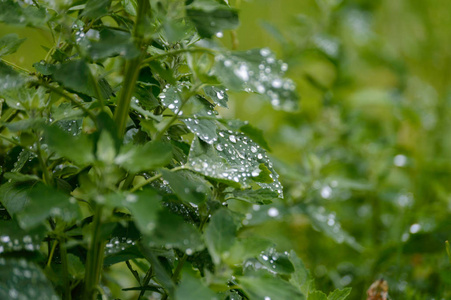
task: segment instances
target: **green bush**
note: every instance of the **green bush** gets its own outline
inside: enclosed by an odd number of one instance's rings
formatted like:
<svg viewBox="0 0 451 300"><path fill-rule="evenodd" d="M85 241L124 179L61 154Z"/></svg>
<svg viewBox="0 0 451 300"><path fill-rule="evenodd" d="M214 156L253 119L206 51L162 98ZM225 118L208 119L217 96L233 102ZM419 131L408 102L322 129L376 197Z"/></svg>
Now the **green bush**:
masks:
<svg viewBox="0 0 451 300"><path fill-rule="evenodd" d="M225 1L205 0L185 1L127 0L49 1L0 1L0 21L9 25L30 27L51 37L53 44L31 72L2 58L15 52L24 40L14 33L0 38L0 95L2 99L1 134L2 183L0 187L1 216L0 263L0 299L88 299L107 298L198 299L345 299L351 288L335 291L328 296L314 289L313 279L294 252L278 252L273 242L262 235L246 235L246 228L281 217L284 208L282 187L267 151L269 147L260 130L244 121L223 119L218 115L217 107L228 108L228 90L253 92L279 110L295 110L299 102L294 83L283 75L288 67L267 48L245 51L229 51L214 39L225 30L233 30L239 25L238 12Z"/></svg>

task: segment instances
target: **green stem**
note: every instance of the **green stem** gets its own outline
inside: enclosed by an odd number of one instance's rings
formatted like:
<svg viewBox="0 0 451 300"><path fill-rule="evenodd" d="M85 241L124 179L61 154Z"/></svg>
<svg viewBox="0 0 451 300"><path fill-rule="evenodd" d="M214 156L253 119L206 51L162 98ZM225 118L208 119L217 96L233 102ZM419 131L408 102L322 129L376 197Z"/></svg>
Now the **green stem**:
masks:
<svg viewBox="0 0 451 300"><path fill-rule="evenodd" d="M57 241L54 241L54 242L50 251L48 259L47 266L45 267L50 268L51 263L55 250L57 245Z"/></svg>
<svg viewBox="0 0 451 300"><path fill-rule="evenodd" d="M82 299L90 300L96 299L96 292L98 284L100 280L100 272L103 265L103 255L104 247L105 243L100 240L100 235L102 212L102 207L99 205L97 205L94 213L92 238L89 251L88 251L85 275L84 298Z"/></svg>
<svg viewBox="0 0 451 300"><path fill-rule="evenodd" d="M5 60L3 59L1 59L1 61L10 66L14 68L15 69L25 72L28 74L30 74L32 73L28 70L13 63Z"/></svg>
<svg viewBox="0 0 451 300"><path fill-rule="evenodd" d="M152 266L150 266L149 269L146 274L143 280L143 284L140 286L145 287L149 284L149 283L152 277L153 271ZM146 291L145 289L142 289L139 294L138 299L139 300L143 297Z"/></svg>
<svg viewBox="0 0 451 300"><path fill-rule="evenodd" d="M63 299L71 300L71 291L69 273L68 268L67 249L65 243L65 241L60 241L59 246L60 244L60 251L62 266L62 270L63 282L64 290Z"/></svg>
<svg viewBox="0 0 451 300"><path fill-rule="evenodd" d="M162 177L162 174L157 174L141 182L132 188L130 191L132 193L138 190L148 184ZM169 171L174 172L185 169L184 165L179 167L175 167Z"/></svg>
<svg viewBox="0 0 451 300"><path fill-rule="evenodd" d="M37 157L43 173L43 176L44 182L46 185L53 186L53 178L47 167L47 166L43 158L43 152L40 146L40 142L38 140L37 145Z"/></svg>
<svg viewBox="0 0 451 300"><path fill-rule="evenodd" d="M137 17L133 34L137 48L143 52L137 57L126 62L124 74L124 84L122 88L114 115L114 119L117 127L119 138L122 138L124 134L129 113L130 103L138 77L141 63L144 51L143 46L144 27L143 24L146 13L151 12L149 0L138 0Z"/></svg>
<svg viewBox="0 0 451 300"><path fill-rule="evenodd" d="M159 60L162 58L169 56L185 53L195 53L199 52L202 53L206 53L214 55L218 54L219 52L212 49L204 48L186 48L184 49L180 49L168 51L162 54L156 55L153 56L142 61L143 64L146 64L152 61Z"/></svg>

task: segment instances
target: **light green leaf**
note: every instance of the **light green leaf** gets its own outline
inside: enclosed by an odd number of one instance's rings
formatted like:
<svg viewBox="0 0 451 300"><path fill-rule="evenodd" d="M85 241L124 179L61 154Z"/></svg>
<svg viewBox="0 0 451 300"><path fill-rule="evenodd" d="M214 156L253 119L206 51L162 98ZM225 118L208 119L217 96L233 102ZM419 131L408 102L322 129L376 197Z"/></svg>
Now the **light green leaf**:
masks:
<svg viewBox="0 0 451 300"><path fill-rule="evenodd" d="M5 64L4 62L0 61L0 96L1 96L5 97L5 93L12 90L22 87L25 83L26 81L25 77L20 74L17 72L11 67Z"/></svg>
<svg viewBox="0 0 451 300"><path fill-rule="evenodd" d="M46 277L40 268L36 264L25 259L9 258L0 258L0 299L21 299L25 300L40 299L50 299L55 300L60 298L54 292L51 282Z"/></svg>
<svg viewBox="0 0 451 300"><path fill-rule="evenodd" d="M203 37L209 38L218 32L228 29L234 29L239 26L238 11L226 5L219 4L216 0L196 0L188 6L186 12L188 16L194 24L200 36Z"/></svg>
<svg viewBox="0 0 451 300"><path fill-rule="evenodd" d="M143 146L139 145L128 145L121 148L119 155L115 158L115 162L129 171L133 173L144 171L166 166L171 161L172 155L172 147L170 144L157 141L151 141Z"/></svg>
<svg viewBox="0 0 451 300"><path fill-rule="evenodd" d="M305 294L308 294L309 292L312 288L313 280L311 275L309 271L305 266L301 259L297 257L296 253L292 250L290 253L290 259L294 267L294 272L291 277L290 282L295 285L299 287L301 291Z"/></svg>
<svg viewBox="0 0 451 300"><path fill-rule="evenodd" d="M327 298L329 300L342 300L346 299L351 292L352 288L348 288L350 287L342 289L337 289L329 294Z"/></svg>
<svg viewBox="0 0 451 300"><path fill-rule="evenodd" d="M14 53L15 53L20 46L26 39L27 38L24 38L20 39L17 34L13 33L5 35L4 36L0 38L0 57Z"/></svg>
<svg viewBox="0 0 451 300"><path fill-rule="evenodd" d="M175 292L175 300L197 300L201 299L208 300L219 300L220 298L211 290L203 283L202 279L193 277L189 273L185 273L180 283Z"/></svg>
<svg viewBox="0 0 451 300"><path fill-rule="evenodd" d="M80 215L79 207L76 203L76 200L63 193L48 186L38 183L31 189L27 191L28 196L30 200L23 210L17 213L17 218L21 227L25 229L33 228L39 225L49 217L58 217L67 222L74 220Z"/></svg>
<svg viewBox="0 0 451 300"><path fill-rule="evenodd" d="M308 300L327 300L327 295L320 291L313 291L308 294Z"/></svg>
<svg viewBox="0 0 451 300"><path fill-rule="evenodd" d="M171 188L179 198L181 200L187 203L192 203L198 205L206 201L211 195L211 191L206 182L203 178L189 171L185 171L173 172L163 169L161 171L163 178L168 181Z"/></svg>
<svg viewBox="0 0 451 300"><path fill-rule="evenodd" d="M236 242L233 245L228 251L231 254L226 258L223 259L230 265L242 264L245 260L250 258L255 257L261 254L260 253L274 244L268 240L262 238L256 237L249 237L247 238L241 238L243 239L238 238Z"/></svg>
<svg viewBox="0 0 451 300"><path fill-rule="evenodd" d="M287 300L291 300L295 299L300 300L306 299L304 295L296 288L286 281L278 277L275 277L266 272L261 271L254 275L260 275L258 276L251 276L251 275L239 277L239 284L250 299L268 299Z"/></svg>
<svg viewBox="0 0 451 300"><path fill-rule="evenodd" d="M136 16L137 5L137 1L135 0L121 0L121 3L127 13L133 16Z"/></svg>
<svg viewBox="0 0 451 300"><path fill-rule="evenodd" d="M221 261L222 256L226 258L229 254L228 251L233 245L235 241L236 237L237 226L231 213L230 210L224 209L220 209L214 213L206 229L204 234L206 243L213 260L214 264L219 264Z"/></svg>
<svg viewBox="0 0 451 300"><path fill-rule="evenodd" d="M50 149L56 152L61 156L67 158L77 164L82 165L87 165L91 163L95 160L93 152L93 144L89 137L85 135L81 135L77 137L72 136L57 126L50 126L45 129L44 134L44 138Z"/></svg>
<svg viewBox="0 0 451 300"><path fill-rule="evenodd" d="M45 107L46 101L48 101L48 95L46 94L46 90L42 87L36 88L32 88L22 87L19 89L11 89L5 92L3 95L8 105L13 108L19 110L29 110L42 111ZM39 117L35 119L40 119Z"/></svg>
<svg viewBox="0 0 451 300"><path fill-rule="evenodd" d="M286 63L276 59L273 53L268 48L256 49L243 52L234 52L216 56L216 63L214 67L214 72L223 83L226 86L234 90L241 90L258 93L264 95L271 103L274 108L290 111L296 110L298 106L298 96L295 90L295 86L292 80L283 77L288 67Z"/></svg>
<svg viewBox="0 0 451 300"><path fill-rule="evenodd" d="M101 132L100 137L97 143L97 149L96 153L97 159L107 164L111 164L113 162L116 155L115 142L109 132L105 130Z"/></svg>
<svg viewBox="0 0 451 300"><path fill-rule="evenodd" d="M150 234L155 228L157 224L158 213L162 208L161 203L162 197L154 190L150 189L146 189L142 191L132 194L125 195L123 198L123 205L130 210L132 214L134 222L142 233L146 234Z"/></svg>

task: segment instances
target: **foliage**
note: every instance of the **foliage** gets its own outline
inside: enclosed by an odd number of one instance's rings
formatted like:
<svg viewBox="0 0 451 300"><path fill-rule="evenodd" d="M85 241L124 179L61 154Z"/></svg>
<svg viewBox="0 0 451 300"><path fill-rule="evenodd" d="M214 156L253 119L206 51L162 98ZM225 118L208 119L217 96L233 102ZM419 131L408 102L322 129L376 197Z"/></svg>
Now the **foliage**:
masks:
<svg viewBox="0 0 451 300"><path fill-rule="evenodd" d="M265 149L270 149L261 131L245 122L220 118L217 106L228 107L228 89L258 94L276 109L293 110L297 109L298 98L293 81L284 76L288 66L266 48L246 51L230 51L215 40L215 35L238 26L238 12L225 1L208 0L180 1L134 0L126 1L20 1L6 0L0 2L0 21L12 26L27 26L51 36L53 43L44 58L33 65L35 72L16 65L3 57L15 52L24 40L12 33L0 38L0 95L2 99L1 130L2 181L1 185L0 298L21 299L92 299L103 298L205 299L346 299L351 289L336 290L328 296L314 288L313 279L295 253L277 251L274 242L262 236L244 236L245 228L280 216L283 191L278 175ZM262 212L258 218L249 218L248 209ZM130 272L125 280L118 279L126 269Z"/></svg>

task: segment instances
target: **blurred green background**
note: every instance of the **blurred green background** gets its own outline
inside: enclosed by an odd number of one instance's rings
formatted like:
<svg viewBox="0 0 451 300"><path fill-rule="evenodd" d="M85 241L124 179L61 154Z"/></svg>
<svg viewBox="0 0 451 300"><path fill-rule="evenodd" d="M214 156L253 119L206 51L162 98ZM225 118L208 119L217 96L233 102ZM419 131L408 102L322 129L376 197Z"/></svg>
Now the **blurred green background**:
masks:
<svg viewBox="0 0 451 300"><path fill-rule="evenodd" d="M290 65L288 75L296 82L302 98L300 111L296 113L275 111L255 94L233 94L229 110L221 112L224 117L244 119L264 131L284 187L285 199L276 205L281 214L276 218L259 218L259 211L249 207L250 227L241 235L262 235L275 241L280 250L295 249L316 278L317 288L326 291L345 286L352 287L351 299L365 299L366 291L373 281L383 277L388 282L392 299L451 299L451 264L445 250L445 241L451 238L451 87L450 83L451 59L450 19L451 2L447 0L302 0L236 0L231 2L240 8L242 25L237 32L239 50L268 47ZM8 60L27 68L44 57L46 52L41 46L52 47L50 37L36 30L8 27L1 25L0 34L15 32L28 39L16 54L9 56ZM222 41L228 47L232 46L228 31Z"/></svg>

